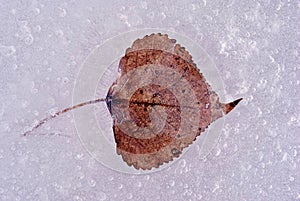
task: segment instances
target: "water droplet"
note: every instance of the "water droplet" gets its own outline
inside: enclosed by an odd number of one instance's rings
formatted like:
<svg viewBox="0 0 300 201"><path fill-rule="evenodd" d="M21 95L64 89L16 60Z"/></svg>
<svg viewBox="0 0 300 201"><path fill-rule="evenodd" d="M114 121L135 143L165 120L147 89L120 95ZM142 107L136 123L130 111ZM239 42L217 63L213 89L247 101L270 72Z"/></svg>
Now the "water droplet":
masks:
<svg viewBox="0 0 300 201"><path fill-rule="evenodd" d="M145 1L141 2L140 1L141 8L146 9L147 9L148 5L147 2L143 2Z"/></svg>
<svg viewBox="0 0 300 201"><path fill-rule="evenodd" d="M83 172L79 172L78 174L78 178L81 179L83 179L85 176Z"/></svg>
<svg viewBox="0 0 300 201"><path fill-rule="evenodd" d="M221 152L221 149L217 148L215 156L219 156Z"/></svg>
<svg viewBox="0 0 300 201"><path fill-rule="evenodd" d="M224 150L225 149L228 147L228 143L226 141L223 146Z"/></svg>
<svg viewBox="0 0 300 201"><path fill-rule="evenodd" d="M36 119L35 119L31 125L31 127L33 127L37 126L39 121Z"/></svg>
<svg viewBox="0 0 300 201"><path fill-rule="evenodd" d="M132 193L129 193L127 196L128 199L132 199L133 197Z"/></svg>
<svg viewBox="0 0 300 201"><path fill-rule="evenodd" d="M62 80L63 83L66 84L70 81L69 80L68 77L64 77Z"/></svg>
<svg viewBox="0 0 300 201"><path fill-rule="evenodd" d="M25 21L20 21L19 23L20 27L19 25L21 33L24 33L21 35L23 36L23 34L29 34L31 33L31 29L28 25L28 21L24 20Z"/></svg>
<svg viewBox="0 0 300 201"><path fill-rule="evenodd" d="M30 45L33 43L33 36L30 34L25 38L24 42L25 40L25 44Z"/></svg>
<svg viewBox="0 0 300 201"><path fill-rule="evenodd" d="M0 110L0 121L4 113L4 104L2 103L0 103L0 107L1 105Z"/></svg>
<svg viewBox="0 0 300 201"><path fill-rule="evenodd" d="M40 13L40 9L38 8L34 8L33 11L35 15L39 15Z"/></svg>
<svg viewBox="0 0 300 201"><path fill-rule="evenodd" d="M12 15L15 15L17 11L15 10L17 9L11 9L10 12Z"/></svg>
<svg viewBox="0 0 300 201"><path fill-rule="evenodd" d="M70 92L67 90L65 91L60 92L60 95L64 97L65 97L69 96Z"/></svg>
<svg viewBox="0 0 300 201"><path fill-rule="evenodd" d="M103 201L107 199L107 195L103 192L101 190L98 194L96 201L97 200Z"/></svg>
<svg viewBox="0 0 300 201"><path fill-rule="evenodd" d="M175 181L174 180L170 180L169 183L169 185L173 187L175 185Z"/></svg>
<svg viewBox="0 0 300 201"><path fill-rule="evenodd" d="M297 155L297 151L298 150L294 149L293 154L294 157L298 156Z"/></svg>
<svg viewBox="0 0 300 201"><path fill-rule="evenodd" d="M33 88L30 90L32 94L37 94L38 93L38 89L37 88Z"/></svg>
<svg viewBox="0 0 300 201"><path fill-rule="evenodd" d="M76 201L82 201L83 199L77 195L75 195L74 197L73 195L73 200Z"/></svg>
<svg viewBox="0 0 300 201"><path fill-rule="evenodd" d="M48 103L51 107L52 106L55 104L55 99L53 97L49 97L47 101L47 105Z"/></svg>
<svg viewBox="0 0 300 201"><path fill-rule="evenodd" d="M253 100L253 96L251 94L247 99L246 97L246 101L251 102Z"/></svg>
<svg viewBox="0 0 300 201"><path fill-rule="evenodd" d="M22 103L21 103L23 108L25 108L29 105L28 101L24 100L23 99Z"/></svg>
<svg viewBox="0 0 300 201"><path fill-rule="evenodd" d="M16 153L17 156L20 156L24 153L20 150L17 150Z"/></svg>
<svg viewBox="0 0 300 201"><path fill-rule="evenodd" d="M145 177L146 180L149 180L150 178L149 174L148 176L147 174Z"/></svg>
<svg viewBox="0 0 300 201"><path fill-rule="evenodd" d="M34 110L33 113L35 116L38 116L39 114L40 113L36 110Z"/></svg>
<svg viewBox="0 0 300 201"><path fill-rule="evenodd" d="M211 191L214 192L220 188L220 186L219 182L216 182L215 184L215 188Z"/></svg>
<svg viewBox="0 0 300 201"><path fill-rule="evenodd" d="M287 155L286 151L283 155L282 160L283 161L287 161L288 157L288 153Z"/></svg>
<svg viewBox="0 0 300 201"><path fill-rule="evenodd" d="M180 165L183 169L186 165L186 161L187 160L183 159L181 160L180 161Z"/></svg>
<svg viewBox="0 0 300 201"><path fill-rule="evenodd" d="M66 9L59 7L58 9L58 13L59 17L65 17L67 13Z"/></svg>
<svg viewBox="0 0 300 201"><path fill-rule="evenodd" d="M264 156L263 152L261 150L259 153L259 161L263 161L262 160Z"/></svg>
<svg viewBox="0 0 300 201"><path fill-rule="evenodd" d="M16 49L14 46L6 46L0 45L0 55L3 55L5 57L9 57L13 55L14 53L15 55Z"/></svg>
<svg viewBox="0 0 300 201"><path fill-rule="evenodd" d="M56 106L55 108L50 109L49 112L51 116L54 116L57 110Z"/></svg>
<svg viewBox="0 0 300 201"><path fill-rule="evenodd" d="M89 180L89 184L91 187L95 187L96 185L96 181L92 179Z"/></svg>
<svg viewBox="0 0 300 201"><path fill-rule="evenodd" d="M18 69L18 65L17 64L13 64L12 67L13 70L17 70Z"/></svg>
<svg viewBox="0 0 300 201"><path fill-rule="evenodd" d="M142 183L139 181L137 184L138 187L142 187Z"/></svg>
<svg viewBox="0 0 300 201"><path fill-rule="evenodd" d="M113 176L109 176L108 179L109 181L113 181L114 179L114 177Z"/></svg>
<svg viewBox="0 0 300 201"><path fill-rule="evenodd" d="M85 154L80 153L82 154L77 154L76 157L76 159L81 160L83 159L84 155Z"/></svg>
<svg viewBox="0 0 300 201"><path fill-rule="evenodd" d="M15 151L16 149L15 145L13 144L11 147L11 151Z"/></svg>
<svg viewBox="0 0 300 201"><path fill-rule="evenodd" d="M41 30L41 26L40 25L36 25L34 28L34 32L40 32Z"/></svg>
<svg viewBox="0 0 300 201"><path fill-rule="evenodd" d="M61 37L65 34L64 33L62 30L56 30L55 33L56 36Z"/></svg>

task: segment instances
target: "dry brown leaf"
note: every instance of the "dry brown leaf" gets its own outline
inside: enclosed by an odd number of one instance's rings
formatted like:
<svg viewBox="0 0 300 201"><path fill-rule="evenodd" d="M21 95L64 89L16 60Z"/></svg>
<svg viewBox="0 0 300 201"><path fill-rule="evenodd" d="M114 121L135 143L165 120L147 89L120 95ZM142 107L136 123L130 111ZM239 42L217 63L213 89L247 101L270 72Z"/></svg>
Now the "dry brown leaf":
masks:
<svg viewBox="0 0 300 201"><path fill-rule="evenodd" d="M153 34L142 39L137 39L130 48L126 49L126 54L121 59L119 65L120 76L110 88L107 96L108 106L114 121L113 129L115 140L117 144L117 153L121 155L123 159L128 165L132 165L137 169L149 169L156 167L173 160L174 157L179 157L185 147L189 146L212 122L231 111L238 103L241 99L228 104L220 103L217 95L211 88L192 60L192 56L173 39L169 39L167 35L157 34Z"/></svg>

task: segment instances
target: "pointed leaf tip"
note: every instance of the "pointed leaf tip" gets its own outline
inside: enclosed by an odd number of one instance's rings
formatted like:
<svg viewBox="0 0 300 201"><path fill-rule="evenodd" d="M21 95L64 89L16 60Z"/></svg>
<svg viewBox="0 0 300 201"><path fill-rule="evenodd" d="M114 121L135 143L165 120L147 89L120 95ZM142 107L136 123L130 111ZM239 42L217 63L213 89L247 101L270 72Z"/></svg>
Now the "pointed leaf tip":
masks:
<svg viewBox="0 0 300 201"><path fill-rule="evenodd" d="M243 98L239 98L241 99L238 99L232 102L228 103L224 105L223 109L225 113L226 114L227 114L232 110L233 110L238 103L242 100L243 100Z"/></svg>

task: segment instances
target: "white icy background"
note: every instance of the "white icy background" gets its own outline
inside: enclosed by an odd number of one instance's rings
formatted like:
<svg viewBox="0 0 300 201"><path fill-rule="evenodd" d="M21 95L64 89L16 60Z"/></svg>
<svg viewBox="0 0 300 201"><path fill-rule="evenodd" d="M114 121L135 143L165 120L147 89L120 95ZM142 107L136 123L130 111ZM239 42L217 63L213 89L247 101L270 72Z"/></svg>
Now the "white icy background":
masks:
<svg viewBox="0 0 300 201"><path fill-rule="evenodd" d="M0 7L0 194L0 200L169 200L300 200L300 116L299 87L300 79L299 48L300 44L299 35L299 1L194 1L184 1L177 3L170 1L138 1L129 3L90 1L9 1L1 0ZM71 105L74 82L81 64L96 44L100 44L111 37L123 32L143 28L160 28L173 30L190 38L204 48L213 59L222 77L225 89L225 102L241 97L246 98L236 109L225 118L225 123L219 143L205 160L198 158L199 148L196 142L178 162L159 172L141 176L118 173L105 167L91 158L81 144L77 136L71 113L50 122L39 130L44 136L21 137L20 133L35 120L45 117L48 113ZM54 132L64 136L50 135Z"/></svg>

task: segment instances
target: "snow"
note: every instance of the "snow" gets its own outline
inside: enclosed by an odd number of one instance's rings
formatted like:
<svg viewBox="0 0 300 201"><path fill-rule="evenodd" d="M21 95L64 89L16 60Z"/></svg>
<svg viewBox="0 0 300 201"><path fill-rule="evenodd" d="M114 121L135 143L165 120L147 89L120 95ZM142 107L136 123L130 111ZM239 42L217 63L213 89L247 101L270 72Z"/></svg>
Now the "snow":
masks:
<svg viewBox="0 0 300 201"><path fill-rule="evenodd" d="M0 181L0 200L170 200L300 200L300 159L299 155L300 149L300 96L299 92L300 78L299 48L300 44L299 10L300 4L295 1L191 1L131 1L127 3L120 1L23 1L3 1L0 5ZM148 174L135 175L116 171L106 167L92 157L82 144L78 136L72 112L47 123L31 136L22 137L21 133L46 116L72 104L73 92L77 76L84 61L97 45L104 44L107 40L129 31L142 30L155 28L177 33L189 38L206 51L215 63L224 87L221 98L225 103L244 96L243 101L225 118L219 141L208 156L202 157L200 140L196 141L178 161L159 171Z"/></svg>

